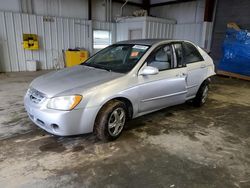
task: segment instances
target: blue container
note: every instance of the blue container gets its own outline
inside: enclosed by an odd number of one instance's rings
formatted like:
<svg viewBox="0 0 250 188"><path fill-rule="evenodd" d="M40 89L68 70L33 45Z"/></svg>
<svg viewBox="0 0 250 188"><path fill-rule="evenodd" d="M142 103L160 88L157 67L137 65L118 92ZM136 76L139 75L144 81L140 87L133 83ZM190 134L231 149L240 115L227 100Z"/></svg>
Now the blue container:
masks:
<svg viewBox="0 0 250 188"><path fill-rule="evenodd" d="M220 62L217 69L221 70L236 73L238 74L250 76L250 33L246 31L237 31L232 29L228 29L226 33L226 36L223 45L223 57Z"/></svg>

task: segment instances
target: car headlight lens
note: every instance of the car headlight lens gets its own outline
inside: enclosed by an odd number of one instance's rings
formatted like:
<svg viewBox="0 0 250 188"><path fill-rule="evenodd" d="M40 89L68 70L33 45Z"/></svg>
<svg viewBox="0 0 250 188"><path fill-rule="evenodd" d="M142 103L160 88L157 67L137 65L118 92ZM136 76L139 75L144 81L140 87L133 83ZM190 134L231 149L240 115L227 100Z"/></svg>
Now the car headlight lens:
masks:
<svg viewBox="0 0 250 188"><path fill-rule="evenodd" d="M80 95L74 95L70 96L65 96L55 97L50 99L47 105L47 107L51 109L62 110L71 110L75 108L80 102L82 100L82 96Z"/></svg>

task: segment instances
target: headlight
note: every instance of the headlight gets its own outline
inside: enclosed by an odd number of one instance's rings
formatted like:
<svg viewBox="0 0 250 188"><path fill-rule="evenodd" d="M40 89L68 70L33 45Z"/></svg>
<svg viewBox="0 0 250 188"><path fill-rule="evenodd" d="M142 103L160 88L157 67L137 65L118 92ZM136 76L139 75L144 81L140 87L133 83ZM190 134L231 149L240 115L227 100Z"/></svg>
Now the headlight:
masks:
<svg viewBox="0 0 250 188"><path fill-rule="evenodd" d="M50 99L47 105L47 108L59 110L71 110L75 108L80 102L82 100L82 96L80 95L73 95L71 96L65 96L55 97Z"/></svg>

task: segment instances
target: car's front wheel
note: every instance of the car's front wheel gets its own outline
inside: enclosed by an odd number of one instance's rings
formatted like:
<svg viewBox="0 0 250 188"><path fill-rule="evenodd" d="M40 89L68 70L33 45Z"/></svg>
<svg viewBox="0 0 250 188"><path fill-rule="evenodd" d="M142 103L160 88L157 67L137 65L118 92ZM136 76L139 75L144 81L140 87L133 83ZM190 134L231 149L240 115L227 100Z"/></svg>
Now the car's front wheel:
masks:
<svg viewBox="0 0 250 188"><path fill-rule="evenodd" d="M106 141L110 141L114 140L120 136L123 130L126 120L126 107L124 103L117 100L114 100L109 102L99 111L95 123L95 132L97 137L101 140Z"/></svg>
<svg viewBox="0 0 250 188"><path fill-rule="evenodd" d="M204 105L208 97L209 86L209 82L207 80L203 82L198 91L195 98L194 97L193 104L198 107L199 107L203 105L203 103Z"/></svg>

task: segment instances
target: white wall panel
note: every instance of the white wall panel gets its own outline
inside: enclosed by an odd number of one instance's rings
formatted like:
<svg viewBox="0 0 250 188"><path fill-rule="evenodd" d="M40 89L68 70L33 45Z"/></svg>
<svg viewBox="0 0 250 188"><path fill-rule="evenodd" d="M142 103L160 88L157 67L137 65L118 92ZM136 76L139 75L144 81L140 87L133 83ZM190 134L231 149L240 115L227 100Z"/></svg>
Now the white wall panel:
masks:
<svg viewBox="0 0 250 188"><path fill-rule="evenodd" d="M34 15L30 15L30 33L36 33L37 35L38 31L37 22L37 17ZM39 51L32 51L32 59L39 60ZM22 46L21 49L23 50Z"/></svg>
<svg viewBox="0 0 250 188"><path fill-rule="evenodd" d="M167 19L173 19L177 21L177 23L199 23L203 22L204 18L205 4L205 0L196 0L198 1L185 2L181 3L173 4L162 6L152 7L150 10L151 15Z"/></svg>
<svg viewBox="0 0 250 188"><path fill-rule="evenodd" d="M10 11L19 12L20 10L20 0L0 0L0 5L1 3L0 10L1 11Z"/></svg>
<svg viewBox="0 0 250 188"><path fill-rule="evenodd" d="M176 24L174 27L174 33L173 38L176 39L183 39L191 41L198 45L202 47L204 47L203 38L202 40L203 27L203 23L198 23L200 24Z"/></svg>
<svg viewBox="0 0 250 188"><path fill-rule="evenodd" d="M46 61L46 65L47 65L46 69L52 69L53 67L52 63L53 61L52 54L52 50L53 50L51 46L52 46L51 29L51 22L44 22L44 31L45 45L45 49Z"/></svg>
<svg viewBox="0 0 250 188"><path fill-rule="evenodd" d="M6 13L5 16L6 22L5 20L6 25L6 29L8 45L8 49L10 53L10 70L14 71L18 71L19 68L18 63L17 53L16 40L16 36L14 27L14 23L13 14L11 13Z"/></svg>
<svg viewBox="0 0 250 188"><path fill-rule="evenodd" d="M64 49L80 47L86 49L92 53L93 51L92 40L92 29L110 30L112 33L112 42L114 42L129 39L129 30L142 29L142 38L165 38L186 39L192 41L197 44L208 49L210 48L212 25L208 23L196 23L176 24L175 21L149 17L135 18L122 20L117 23L110 23L99 21L91 21L80 19L56 17L51 17L52 21L45 21L43 16L6 12L0 12L0 72L23 71L27 71L26 62L28 60L35 60L39 62L38 69L51 69L55 68L55 61ZM22 38L23 33L27 33L38 34L39 38L39 46L41 48L37 51L24 50L22 46Z"/></svg>
<svg viewBox="0 0 250 188"><path fill-rule="evenodd" d="M51 31L52 43L52 62L53 66L56 62L55 62L58 57L59 57L60 53L59 50L62 48L59 48L58 39L58 31L57 26L58 28L58 24L57 19L54 23L54 24L51 25L51 29L52 33Z"/></svg>
<svg viewBox="0 0 250 188"><path fill-rule="evenodd" d="M213 26L211 22L201 22L203 23L184 24L178 24L174 25L173 39L183 39L191 41L210 52L211 44L212 32L212 28Z"/></svg>
<svg viewBox="0 0 250 188"><path fill-rule="evenodd" d="M10 63L10 57L8 43L6 25L6 21L5 16L3 12L0 12L0 26L1 24L0 31L0 53L1 57L0 59L1 67L0 65L1 70L6 70L10 71L11 70ZM4 63L7 62L9 63Z"/></svg>
<svg viewBox="0 0 250 188"><path fill-rule="evenodd" d="M137 22L129 22L121 23L117 23L117 41L119 41L128 40L129 38L129 31L132 30L136 30L140 29L144 32L142 33L143 39L145 35L144 26L145 28L144 23L143 21L139 21Z"/></svg>
<svg viewBox="0 0 250 188"><path fill-rule="evenodd" d="M172 38L173 36L173 30L174 24L172 24L156 22L148 21L150 22L146 22L146 33L145 38L165 38L163 39Z"/></svg>
<svg viewBox="0 0 250 188"><path fill-rule="evenodd" d="M142 29L142 38L172 38L173 36L173 29L175 22L176 21L164 19L151 17L137 17L135 18L128 18L120 20L121 21L117 23L117 41L126 40L130 39L129 38L129 31L131 30Z"/></svg>
<svg viewBox="0 0 250 188"><path fill-rule="evenodd" d="M20 14L15 14L13 15L14 17L14 24L15 28L16 40L17 41L22 41L23 35L22 37L23 31L22 25L21 22L22 24L22 19ZM22 71L26 70L25 56L23 46L22 48L22 44L20 44L17 42L16 42L17 50L18 62L19 66L19 70Z"/></svg>
<svg viewBox="0 0 250 188"><path fill-rule="evenodd" d="M88 13L88 1L86 0L39 0L33 0L33 13L39 15L46 15L59 17L76 18L83 19L87 19Z"/></svg>
<svg viewBox="0 0 250 188"><path fill-rule="evenodd" d="M92 51L92 25L90 21L79 19L68 18L52 17L52 21L44 21L43 16L6 12L0 12L0 72L25 71L27 70L26 63L27 60L35 60L39 62L38 69L51 69L55 68L55 58L56 60L64 49L80 47ZM39 51L24 50L22 46L23 33L37 34L39 38ZM115 32L115 27L113 23L110 27ZM103 22L101 28L108 27Z"/></svg>

